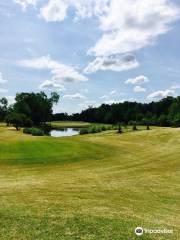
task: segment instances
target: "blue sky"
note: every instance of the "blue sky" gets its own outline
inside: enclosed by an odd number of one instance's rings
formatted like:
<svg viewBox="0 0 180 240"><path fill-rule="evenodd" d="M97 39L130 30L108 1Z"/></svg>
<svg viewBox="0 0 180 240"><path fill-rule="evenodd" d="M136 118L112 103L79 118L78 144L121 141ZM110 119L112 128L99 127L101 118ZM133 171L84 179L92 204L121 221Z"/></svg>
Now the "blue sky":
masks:
<svg viewBox="0 0 180 240"><path fill-rule="evenodd" d="M0 97L6 96L12 103L16 92L44 91L48 94L52 91L59 91L61 98L59 104L55 107L54 112L78 112L90 105L95 106L105 103L121 102L126 100L146 102L160 99L169 95L176 96L180 94L180 1L153 0L84 0L8 0L0 4Z"/></svg>

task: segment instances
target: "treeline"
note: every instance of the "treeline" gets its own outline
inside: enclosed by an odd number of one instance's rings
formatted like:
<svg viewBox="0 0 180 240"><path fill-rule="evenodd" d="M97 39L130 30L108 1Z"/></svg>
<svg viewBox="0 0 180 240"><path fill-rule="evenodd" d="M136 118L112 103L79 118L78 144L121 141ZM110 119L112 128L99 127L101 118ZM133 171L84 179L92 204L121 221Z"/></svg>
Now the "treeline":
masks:
<svg viewBox="0 0 180 240"><path fill-rule="evenodd" d="M115 124L119 123L128 124L134 124L134 121L136 124L145 125L170 126L180 127L180 96L176 98L170 96L156 102L147 103L129 102L127 101L122 103L118 103L110 105L106 104L102 104L101 106L96 108L94 107L89 107L88 109L84 110L80 113L72 114L74 115L69 115L65 113L54 114L52 120L55 121L63 121L67 120L72 121L82 121L96 123L102 123Z"/></svg>

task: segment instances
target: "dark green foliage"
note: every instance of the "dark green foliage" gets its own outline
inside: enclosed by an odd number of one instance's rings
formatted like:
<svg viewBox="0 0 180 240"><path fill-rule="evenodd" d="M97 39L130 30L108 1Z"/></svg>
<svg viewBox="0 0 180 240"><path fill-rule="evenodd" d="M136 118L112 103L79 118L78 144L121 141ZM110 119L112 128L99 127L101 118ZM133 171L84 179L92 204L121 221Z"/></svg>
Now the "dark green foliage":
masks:
<svg viewBox="0 0 180 240"><path fill-rule="evenodd" d="M28 134L32 134L34 136L43 136L44 135L44 131L42 129L36 128L24 128L23 131L23 133Z"/></svg>
<svg viewBox="0 0 180 240"><path fill-rule="evenodd" d="M8 107L8 102L6 98L4 97L0 99L0 121L4 121L5 117L7 113Z"/></svg>
<svg viewBox="0 0 180 240"><path fill-rule="evenodd" d="M32 135L35 136L43 136L44 134L43 130L42 130L38 128L32 128Z"/></svg>
<svg viewBox="0 0 180 240"><path fill-rule="evenodd" d="M75 114L71 115L66 114L58 114L54 115L54 119L59 120L86 121L84 122L101 123L115 124L119 121L123 127L128 124L133 126L132 122L136 121L136 125L147 125L151 126L155 125L162 126L173 126L180 127L180 96L176 98L169 96L157 102L145 103L129 102L127 101L122 103L118 103L110 105L106 104L102 104L101 106L96 108L94 107L89 107L88 109L84 110L80 113Z"/></svg>
<svg viewBox="0 0 180 240"><path fill-rule="evenodd" d="M33 125L39 125L46 122L51 119L53 103L56 103L58 100L58 95L57 95L54 93L51 94L52 98L48 98L46 94L43 92L39 92L41 93L19 93L17 94L15 99L16 101L13 107L14 112L23 114L29 119L32 121Z"/></svg>
<svg viewBox="0 0 180 240"><path fill-rule="evenodd" d="M89 134L99 133L103 131L112 130L112 126L106 126L102 125L104 126L99 125L101 126L96 125L92 125L94 126L91 126L87 128L82 128L80 131L80 135Z"/></svg>
<svg viewBox="0 0 180 240"><path fill-rule="evenodd" d="M28 134L32 134L32 128L24 128L23 131L23 133Z"/></svg>
<svg viewBox="0 0 180 240"><path fill-rule="evenodd" d="M106 131L106 126L103 126L101 127L102 131Z"/></svg>
<svg viewBox="0 0 180 240"><path fill-rule="evenodd" d="M133 131L137 131L138 130L136 124L134 124L132 128Z"/></svg>
<svg viewBox="0 0 180 240"><path fill-rule="evenodd" d="M15 126L17 130L21 127L25 127L40 126L40 125L45 126L45 123L51 119L52 114L52 110L53 104L58 102L60 96L56 93L51 93L51 97L49 99L47 96L44 92L39 92L41 93L20 93L16 94L15 103L14 105L9 108L7 113L6 116L6 121L8 125L11 124ZM6 104L6 101L4 101L4 104Z"/></svg>
<svg viewBox="0 0 180 240"><path fill-rule="evenodd" d="M6 122L9 124L11 124L16 128L17 132L20 128L21 127L22 127L27 120L27 119L26 115L20 113L14 112L9 113L6 117Z"/></svg>
<svg viewBox="0 0 180 240"><path fill-rule="evenodd" d="M41 128L46 135L50 135L49 134L52 129L52 128L51 124L43 124L41 127Z"/></svg>
<svg viewBox="0 0 180 240"><path fill-rule="evenodd" d="M118 126L118 133L121 134L122 132L122 128L120 124Z"/></svg>
<svg viewBox="0 0 180 240"><path fill-rule="evenodd" d="M82 128L80 131L80 135L88 134L89 133L87 128Z"/></svg>

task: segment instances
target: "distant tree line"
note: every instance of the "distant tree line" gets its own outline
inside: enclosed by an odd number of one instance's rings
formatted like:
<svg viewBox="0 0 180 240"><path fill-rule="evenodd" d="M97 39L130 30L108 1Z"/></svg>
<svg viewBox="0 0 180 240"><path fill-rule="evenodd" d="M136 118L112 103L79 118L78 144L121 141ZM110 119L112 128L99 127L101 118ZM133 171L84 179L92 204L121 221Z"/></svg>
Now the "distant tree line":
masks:
<svg viewBox="0 0 180 240"><path fill-rule="evenodd" d="M78 121L82 121L96 123L104 123L115 124L119 123L128 124L134 124L134 122L138 124L146 125L169 126L180 127L180 96L176 98L170 96L156 102L147 103L129 102L128 101L121 103L116 103L111 105L107 104L103 104L99 107L89 107L88 109L84 110L80 113L72 114L74 115L69 115L66 113L60 113L54 114L52 120L55 121L65 120Z"/></svg>

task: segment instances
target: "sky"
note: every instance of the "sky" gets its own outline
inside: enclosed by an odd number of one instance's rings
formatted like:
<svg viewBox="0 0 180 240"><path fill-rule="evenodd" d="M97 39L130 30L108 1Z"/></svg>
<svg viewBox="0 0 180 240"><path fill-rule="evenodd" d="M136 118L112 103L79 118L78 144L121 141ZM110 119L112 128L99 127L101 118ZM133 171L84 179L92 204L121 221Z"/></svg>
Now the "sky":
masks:
<svg viewBox="0 0 180 240"><path fill-rule="evenodd" d="M104 103L110 104L118 102L129 101L147 102L159 100L167 96L180 96L180 0L85 0L7 0L0 2L0 97L6 97L12 103L17 92L36 92L43 91L48 95L53 91L60 93L60 101L54 108L54 112L65 112L72 113L79 112L89 106L98 106Z"/></svg>

